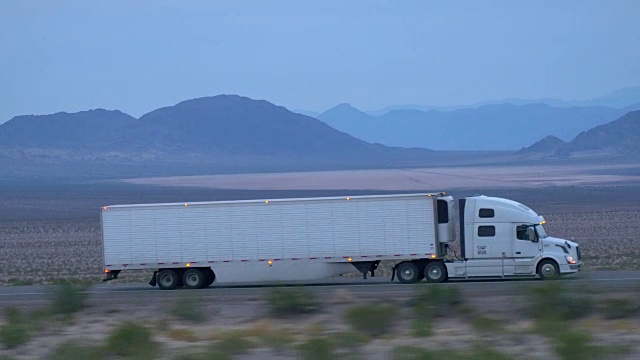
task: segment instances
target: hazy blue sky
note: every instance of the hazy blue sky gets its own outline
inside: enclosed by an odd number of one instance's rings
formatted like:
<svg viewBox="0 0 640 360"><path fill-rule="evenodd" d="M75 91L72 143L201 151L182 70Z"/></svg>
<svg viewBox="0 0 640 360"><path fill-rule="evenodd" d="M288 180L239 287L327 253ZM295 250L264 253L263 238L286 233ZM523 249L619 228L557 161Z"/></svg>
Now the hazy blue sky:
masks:
<svg viewBox="0 0 640 360"><path fill-rule="evenodd" d="M119 109L137 117L160 106L172 105L188 98L229 93L264 99L294 109L323 110L346 101L359 108L372 110L394 104L455 105L508 97L580 99L598 96L619 88L640 85L640 1L591 0L507 1L273 1L47 1L1 0L0 5L0 123L18 114L37 114L98 108Z"/></svg>

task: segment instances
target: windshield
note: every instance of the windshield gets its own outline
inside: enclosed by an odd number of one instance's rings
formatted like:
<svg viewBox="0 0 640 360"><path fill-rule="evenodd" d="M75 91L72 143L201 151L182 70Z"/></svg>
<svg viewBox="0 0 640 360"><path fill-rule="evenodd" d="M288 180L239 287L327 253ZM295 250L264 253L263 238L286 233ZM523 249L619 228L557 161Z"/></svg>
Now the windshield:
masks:
<svg viewBox="0 0 640 360"><path fill-rule="evenodd" d="M539 224L535 226L536 231L539 238L542 239L546 238L548 236L543 226L544 225Z"/></svg>

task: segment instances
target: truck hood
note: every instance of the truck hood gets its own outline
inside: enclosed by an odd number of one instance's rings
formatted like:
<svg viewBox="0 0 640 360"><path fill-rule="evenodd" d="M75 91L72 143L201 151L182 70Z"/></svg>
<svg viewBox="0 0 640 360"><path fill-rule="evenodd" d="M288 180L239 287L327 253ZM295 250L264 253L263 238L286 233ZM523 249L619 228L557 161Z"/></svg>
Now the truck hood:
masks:
<svg viewBox="0 0 640 360"><path fill-rule="evenodd" d="M547 237L543 239L542 238L543 243L548 243L552 245L557 245L567 247L567 243L569 245L571 249L578 247L578 244L575 242L559 238L551 237Z"/></svg>

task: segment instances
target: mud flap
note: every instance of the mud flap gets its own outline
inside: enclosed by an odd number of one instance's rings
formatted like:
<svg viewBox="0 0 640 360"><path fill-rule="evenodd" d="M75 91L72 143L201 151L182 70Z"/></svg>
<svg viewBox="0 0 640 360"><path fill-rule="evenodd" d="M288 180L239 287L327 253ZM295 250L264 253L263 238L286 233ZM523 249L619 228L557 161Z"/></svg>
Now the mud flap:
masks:
<svg viewBox="0 0 640 360"><path fill-rule="evenodd" d="M119 274L121 270L114 270L107 273L106 274L106 278L103 279L103 283L104 282L112 280L117 279Z"/></svg>
<svg viewBox="0 0 640 360"><path fill-rule="evenodd" d="M391 280L393 282L395 278L396 272L396 265L394 265L392 269L392 273Z"/></svg>
<svg viewBox="0 0 640 360"><path fill-rule="evenodd" d="M149 285L153 287L155 287L157 284L157 271L154 271L151 280L149 281Z"/></svg>

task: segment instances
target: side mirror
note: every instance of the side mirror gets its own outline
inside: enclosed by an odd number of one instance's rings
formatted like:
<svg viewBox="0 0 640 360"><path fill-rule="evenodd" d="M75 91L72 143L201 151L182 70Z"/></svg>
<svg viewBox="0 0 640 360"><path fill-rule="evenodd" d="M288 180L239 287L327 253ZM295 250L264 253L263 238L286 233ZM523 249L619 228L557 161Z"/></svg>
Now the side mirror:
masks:
<svg viewBox="0 0 640 360"><path fill-rule="evenodd" d="M533 242L537 242L538 240L537 241L536 233L534 227L528 227L527 230L528 239Z"/></svg>

